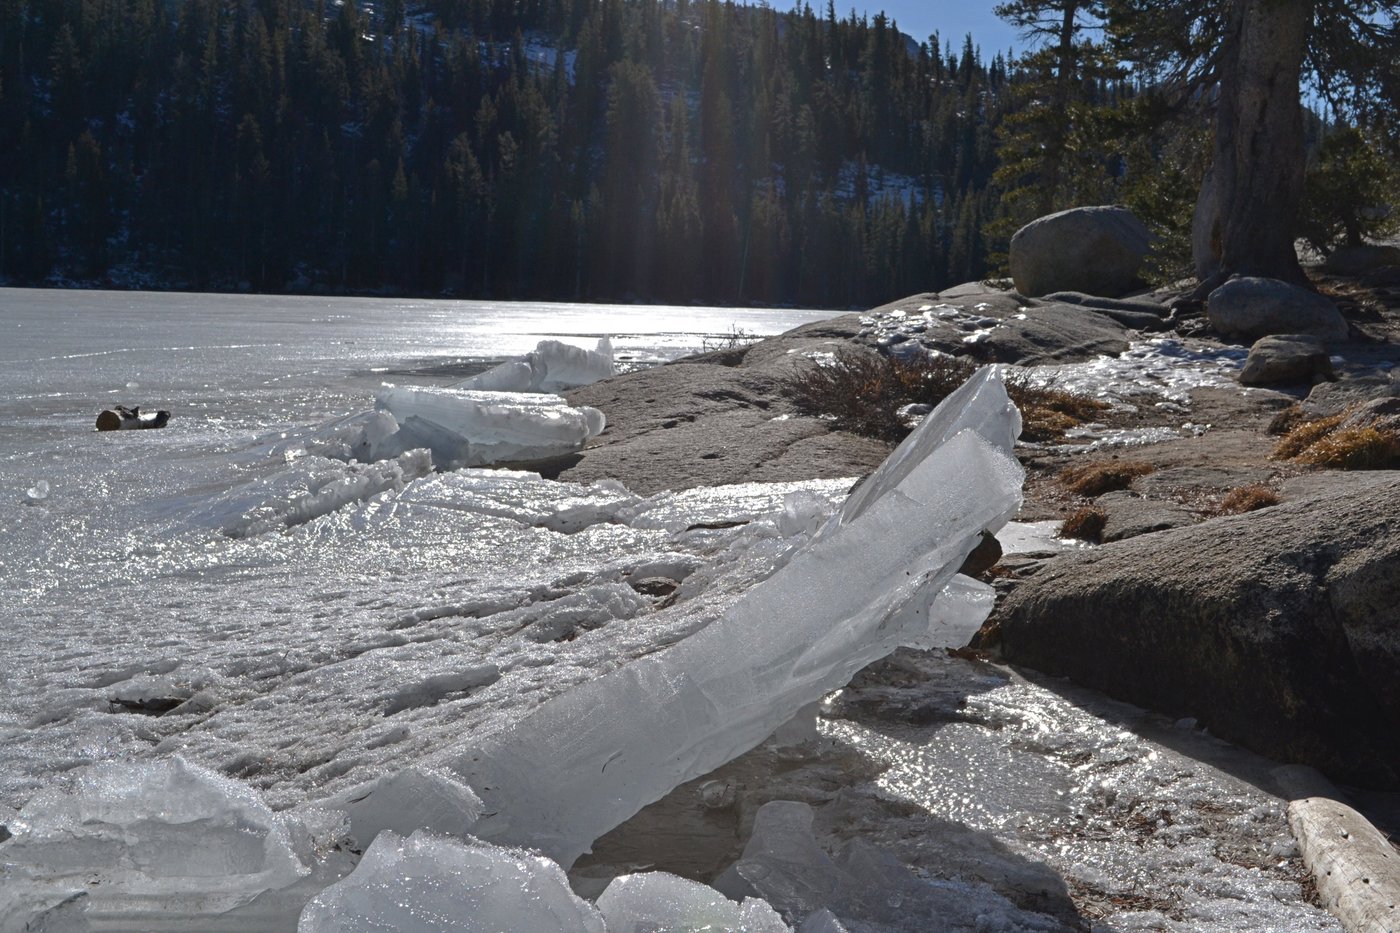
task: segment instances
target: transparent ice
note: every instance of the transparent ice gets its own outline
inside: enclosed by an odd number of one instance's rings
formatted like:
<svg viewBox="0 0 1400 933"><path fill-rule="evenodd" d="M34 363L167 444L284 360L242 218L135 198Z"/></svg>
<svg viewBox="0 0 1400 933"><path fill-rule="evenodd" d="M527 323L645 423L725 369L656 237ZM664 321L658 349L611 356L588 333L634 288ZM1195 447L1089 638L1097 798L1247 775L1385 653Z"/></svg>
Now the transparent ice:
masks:
<svg viewBox="0 0 1400 933"><path fill-rule="evenodd" d="M739 901L730 900L710 886L662 872L649 872L616 877L598 898L596 903L606 922L608 933L705 933L709 931L734 931L738 933L789 933L789 928L770 905L760 899L749 897Z"/></svg>
<svg viewBox="0 0 1400 933"><path fill-rule="evenodd" d="M485 838L538 848L567 866L588 849L594 839L681 783L705 773L755 746L805 706L843 684L860 668L905 643L931 644L940 623L955 621L948 634L964 637L973 612L965 591L948 610L933 605L984 529L998 529L1019 508L1022 473L1010 452L1020 419L990 367L943 403L846 504L811 545L795 553L775 575L748 590L719 619L668 650L616 670L554 698L505 731L443 760L482 796L489 813L476 829ZM970 601L986 610L990 601Z"/></svg>
<svg viewBox="0 0 1400 933"><path fill-rule="evenodd" d="M508 930L524 933L605 933L606 928L596 908L572 893L562 869L546 858L523 850L506 849L481 842L439 838L420 831L406 838L387 831L379 834L351 875L326 889L307 905L296 929L301 933L343 933L355 930L392 930L398 933L497 933Z"/></svg>

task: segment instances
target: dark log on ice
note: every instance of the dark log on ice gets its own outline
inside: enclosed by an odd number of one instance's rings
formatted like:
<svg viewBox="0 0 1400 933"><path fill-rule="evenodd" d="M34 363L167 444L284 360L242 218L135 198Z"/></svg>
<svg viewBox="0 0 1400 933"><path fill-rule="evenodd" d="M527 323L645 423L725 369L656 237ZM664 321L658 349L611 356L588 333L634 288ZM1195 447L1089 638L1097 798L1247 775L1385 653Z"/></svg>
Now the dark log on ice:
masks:
<svg viewBox="0 0 1400 933"><path fill-rule="evenodd" d="M99 413L96 420L96 430L103 431L164 428L167 424L171 413L167 410L160 410L154 413L141 413L139 407L129 407L119 405Z"/></svg>

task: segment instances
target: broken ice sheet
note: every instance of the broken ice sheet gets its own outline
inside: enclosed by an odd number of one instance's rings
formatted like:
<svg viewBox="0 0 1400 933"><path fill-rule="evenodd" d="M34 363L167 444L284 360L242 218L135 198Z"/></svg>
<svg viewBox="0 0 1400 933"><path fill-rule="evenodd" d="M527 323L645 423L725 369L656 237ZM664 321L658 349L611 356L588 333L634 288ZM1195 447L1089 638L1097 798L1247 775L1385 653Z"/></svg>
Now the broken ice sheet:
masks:
<svg viewBox="0 0 1400 933"><path fill-rule="evenodd" d="M387 385L375 400L377 409L391 413L399 425L399 433L414 435L412 440L400 443L401 450L393 449L398 434L388 437L380 446L388 448L381 454L377 446L375 456L393 456L412 446L424 446L433 450L435 464L441 468L483 465L505 461L520 461L555 456L576 450L589 438L602 432L607 422L601 411L587 407L572 407L560 396L548 394L477 391L457 389Z"/></svg>
<svg viewBox="0 0 1400 933"><path fill-rule="evenodd" d="M857 670L905 643L933 644L929 618L952 620L949 645L964 635L971 616L967 598L951 609L930 608L985 529L998 529L1019 508L1022 472L1010 452L1021 421L994 370L986 368L941 404L827 525L817 539L768 579L752 588L713 623L673 647L556 696L510 728L463 751L453 751L442 759L481 795L488 813L474 831L481 837L540 849L568 867L595 839L686 780L699 776L755 746L810 702L845 684Z"/></svg>

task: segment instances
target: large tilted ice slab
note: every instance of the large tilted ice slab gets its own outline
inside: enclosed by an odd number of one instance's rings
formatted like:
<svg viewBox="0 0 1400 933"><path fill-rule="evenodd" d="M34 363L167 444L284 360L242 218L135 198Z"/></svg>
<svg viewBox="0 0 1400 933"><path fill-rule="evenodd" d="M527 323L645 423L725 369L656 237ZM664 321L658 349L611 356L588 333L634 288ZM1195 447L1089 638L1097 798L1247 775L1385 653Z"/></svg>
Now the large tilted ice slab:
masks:
<svg viewBox="0 0 1400 933"><path fill-rule="evenodd" d="M369 445L373 459L392 457L412 448L428 448L438 468L454 468L539 459L570 453L604 429L606 421L601 411L587 407L571 407L561 396L546 394L485 391L430 387L386 386L376 399L376 408L394 419L396 430L386 433L382 421L372 427L383 437Z"/></svg>
<svg viewBox="0 0 1400 933"><path fill-rule="evenodd" d="M445 762L482 797L487 814L473 831L481 837L540 849L567 866L588 849L593 840L686 780L697 777L757 745L807 704L846 683L857 670L904 644L961 644L977 600L960 586L950 609L940 596L984 529L998 529L1019 508L1022 471L1010 453L1020 420L994 371L985 368L923 423L859 492L859 500L770 578L748 591L720 619L673 647L559 695L510 728ZM953 620L947 640L940 641L936 627Z"/></svg>
<svg viewBox="0 0 1400 933"><path fill-rule="evenodd" d="M614 354L610 338L605 336L599 340L595 351L573 346L554 340L543 340L522 360L510 361L456 384L456 389L514 392L556 392L593 383L614 374Z"/></svg>

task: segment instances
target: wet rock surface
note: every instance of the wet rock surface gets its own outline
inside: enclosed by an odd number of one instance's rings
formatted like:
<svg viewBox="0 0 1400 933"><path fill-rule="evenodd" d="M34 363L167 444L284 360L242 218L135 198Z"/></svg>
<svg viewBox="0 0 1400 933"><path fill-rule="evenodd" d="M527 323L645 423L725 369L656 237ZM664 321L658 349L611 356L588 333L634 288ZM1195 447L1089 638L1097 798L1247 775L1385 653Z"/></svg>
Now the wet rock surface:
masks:
<svg viewBox="0 0 1400 933"><path fill-rule="evenodd" d="M1305 762L1352 784L1400 787L1400 691L1400 610L1400 510L1400 475L1392 479L1363 489L1326 492L1277 507L1107 545L1090 554L1060 558L1056 566L1021 584L998 610L1004 657L1173 715L1195 717L1213 733L1282 760Z"/></svg>

